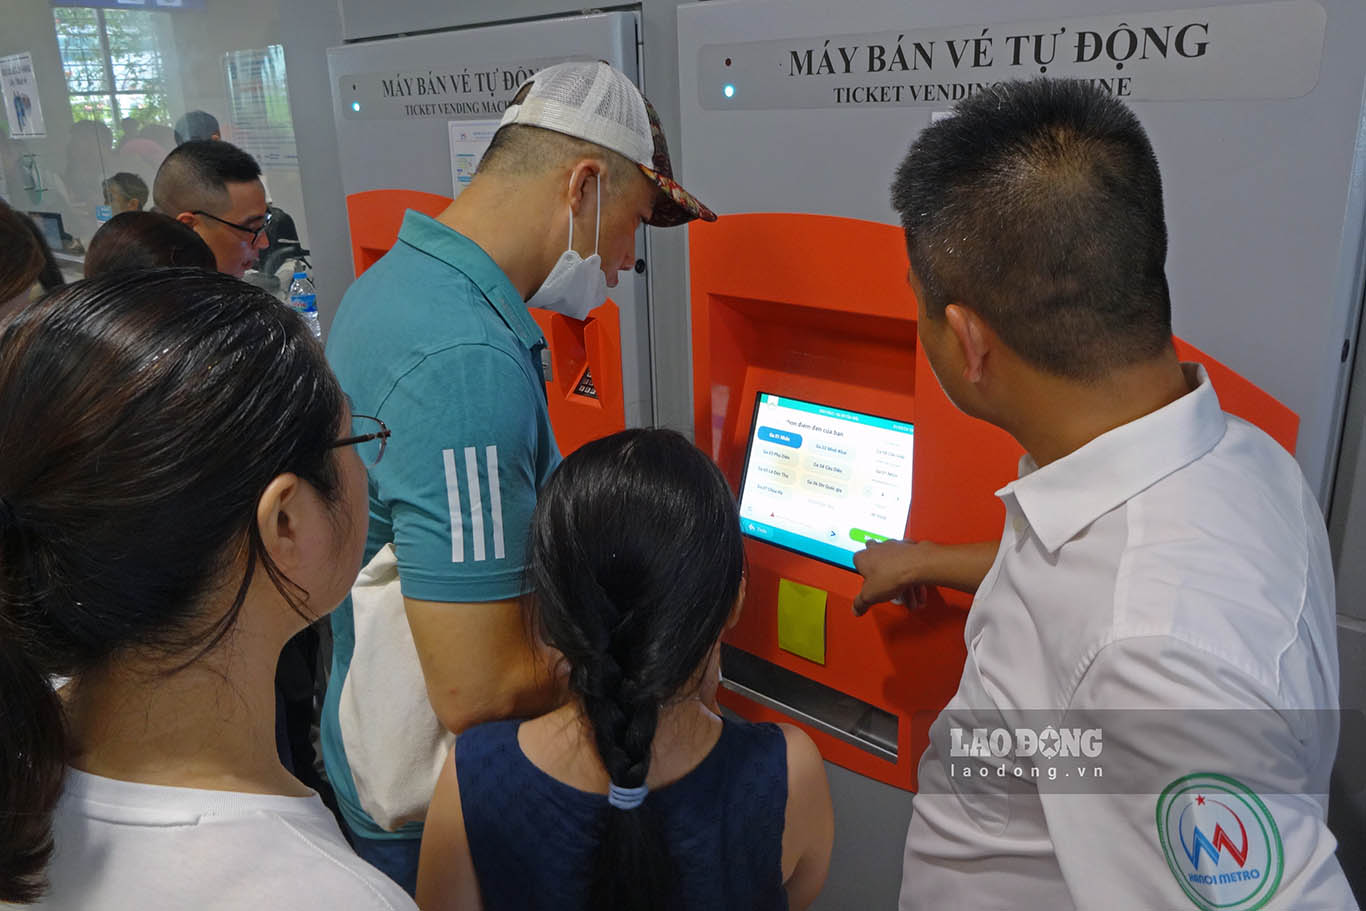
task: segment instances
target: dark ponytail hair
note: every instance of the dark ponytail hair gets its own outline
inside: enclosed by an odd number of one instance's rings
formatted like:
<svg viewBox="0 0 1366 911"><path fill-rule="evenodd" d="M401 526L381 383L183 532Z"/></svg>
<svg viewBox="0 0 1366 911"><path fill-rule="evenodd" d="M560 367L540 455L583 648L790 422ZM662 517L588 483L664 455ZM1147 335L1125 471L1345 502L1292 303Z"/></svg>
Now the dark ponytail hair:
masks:
<svg viewBox="0 0 1366 911"><path fill-rule="evenodd" d="M665 430L629 430L584 445L565 460L541 492L533 519L530 569L540 630L547 642L562 653L570 669L569 685L592 727L597 748L614 786L636 788L646 781L660 707L674 699L708 658L738 597L744 570L744 554L735 502L726 481L714 464L680 434ZM664 909L678 905L677 870L669 855L660 824L648 802L632 810L605 808L591 879L589 908Z"/></svg>
<svg viewBox="0 0 1366 911"><path fill-rule="evenodd" d="M266 555L256 524L256 503L274 476L291 471L312 485L328 504L338 501L339 481L329 445L338 435L345 401L320 349L300 320L268 294L227 276L189 268L115 274L70 285L21 311L0 336L0 901L34 902L45 888L43 870L52 850L51 813L60 793L67 755L65 725L51 677L78 676L120 654L150 654L183 669L230 633L258 566L302 614L305 596L283 576ZM205 594L225 582L236 595L222 615L205 615ZM224 573L245 553L245 577L224 580Z"/></svg>

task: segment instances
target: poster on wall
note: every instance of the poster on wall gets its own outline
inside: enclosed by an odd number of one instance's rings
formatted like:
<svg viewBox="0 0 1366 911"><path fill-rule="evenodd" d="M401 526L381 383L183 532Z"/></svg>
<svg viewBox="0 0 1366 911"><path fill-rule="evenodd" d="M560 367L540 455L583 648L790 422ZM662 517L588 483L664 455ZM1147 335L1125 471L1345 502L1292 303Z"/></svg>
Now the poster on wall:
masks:
<svg viewBox="0 0 1366 911"><path fill-rule="evenodd" d="M28 52L0 57L0 93L4 99L6 119L9 125L9 136L18 139L30 139L45 138L46 132L31 56Z"/></svg>
<svg viewBox="0 0 1366 911"><path fill-rule="evenodd" d="M273 45L263 49L232 51L224 55L224 66L230 106L231 141L254 156L263 169L298 169L299 162L289 98L284 54L282 45Z"/></svg>
<svg viewBox="0 0 1366 911"><path fill-rule="evenodd" d="M500 120L495 119L450 121L448 126L449 132L453 191L452 196L456 198L471 181L478 165L499 127Z"/></svg>

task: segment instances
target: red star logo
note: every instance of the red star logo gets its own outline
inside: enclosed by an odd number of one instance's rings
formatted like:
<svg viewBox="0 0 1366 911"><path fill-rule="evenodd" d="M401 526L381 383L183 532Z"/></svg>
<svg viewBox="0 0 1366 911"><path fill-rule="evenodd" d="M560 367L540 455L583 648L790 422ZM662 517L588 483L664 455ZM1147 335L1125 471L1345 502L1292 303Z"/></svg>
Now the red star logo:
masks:
<svg viewBox="0 0 1366 911"><path fill-rule="evenodd" d="M1202 806L1205 804L1205 797L1202 795L1197 795L1197 805Z"/></svg>

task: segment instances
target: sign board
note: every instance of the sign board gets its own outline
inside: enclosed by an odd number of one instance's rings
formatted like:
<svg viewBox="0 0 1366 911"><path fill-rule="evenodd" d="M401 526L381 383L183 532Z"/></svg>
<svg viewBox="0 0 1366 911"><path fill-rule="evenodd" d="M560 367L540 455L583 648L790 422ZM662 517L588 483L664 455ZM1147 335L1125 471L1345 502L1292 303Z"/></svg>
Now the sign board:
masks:
<svg viewBox="0 0 1366 911"><path fill-rule="evenodd" d="M480 119L500 116L519 88L543 67L573 59L592 59L577 56L514 61L474 68L469 67L343 74L337 81L337 96L341 101L341 114L346 120L405 119Z"/></svg>
<svg viewBox="0 0 1366 911"><path fill-rule="evenodd" d="M297 168L299 161L289 100L284 53L282 45L273 45L263 49L232 51L224 55L224 69L231 107L232 141L252 155L264 169Z"/></svg>
<svg viewBox="0 0 1366 911"><path fill-rule="evenodd" d="M1110 93L1131 100L1284 99L1305 96L1318 83L1327 17L1317 0L1282 0L1275 2L1179 10L966 25L953 28L915 29L704 45L699 49L698 101L705 110L840 107L850 105L914 106L949 105L1005 81L1043 76L1089 80Z"/></svg>

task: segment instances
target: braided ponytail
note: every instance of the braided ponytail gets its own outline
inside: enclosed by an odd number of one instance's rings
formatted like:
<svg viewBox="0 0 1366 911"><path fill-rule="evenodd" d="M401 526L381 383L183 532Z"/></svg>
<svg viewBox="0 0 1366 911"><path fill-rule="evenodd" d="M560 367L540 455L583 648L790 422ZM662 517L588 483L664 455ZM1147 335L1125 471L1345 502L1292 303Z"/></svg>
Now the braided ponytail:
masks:
<svg viewBox="0 0 1366 911"><path fill-rule="evenodd" d="M610 799L599 824L598 846L590 876L589 908L668 909L676 905L676 891L672 887L677 873L653 807L643 802L623 809ZM589 673L582 705L592 726L598 751L608 772L613 790L644 788L648 773L659 710L658 696L630 678L629 661L624 669L609 647L595 673Z"/></svg>
<svg viewBox="0 0 1366 911"><path fill-rule="evenodd" d="M720 471L684 437L665 430L629 430L585 445L566 459L541 493L532 524L531 577L537 592L536 607L543 637L564 656L570 668L569 685L592 729L596 747L612 784L611 795L600 818L587 907L634 910L678 908L677 869L655 808L637 792L647 780L661 707L685 694L679 693L706 661L739 594L744 556L733 497Z"/></svg>

